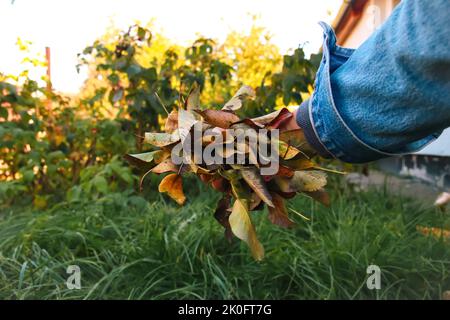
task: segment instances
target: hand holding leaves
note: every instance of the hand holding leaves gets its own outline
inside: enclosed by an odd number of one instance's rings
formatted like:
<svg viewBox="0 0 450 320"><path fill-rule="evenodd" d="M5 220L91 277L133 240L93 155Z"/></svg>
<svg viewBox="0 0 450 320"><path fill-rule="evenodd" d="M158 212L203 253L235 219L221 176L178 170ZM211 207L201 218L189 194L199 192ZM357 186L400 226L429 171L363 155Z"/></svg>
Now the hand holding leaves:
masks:
<svg viewBox="0 0 450 320"><path fill-rule="evenodd" d="M214 216L225 229L226 238L230 240L233 235L247 243L254 258L260 261L264 256L264 248L257 238L255 229L251 220L251 212L261 210L266 204L269 212L268 218L271 222L282 227L292 227L295 223L289 217L285 201L300 192L325 205L330 205L329 196L324 190L327 180L323 170L327 170L316 165L310 158L313 151L308 145L300 128L292 124L296 117L288 109L283 108L265 116L251 119L241 119L235 112L243 106L245 99L254 97L253 89L244 85L221 110L202 109L199 100L199 87L194 87L182 107L169 113L163 133L145 132L145 142L159 149L141 154L129 154L124 157L131 163L143 169L146 173L167 174L160 182L159 192L166 193L181 206L187 201L183 191L182 174L194 173L204 182L224 194L217 207ZM200 121L200 116L203 120L202 132L217 126L219 134L226 137L226 129L238 129L245 133L260 129L275 130L280 133L278 137L269 134L258 141L258 145L273 143L277 146L277 156L278 171L270 175L262 175L262 168L268 166L267 159L257 153L248 140L240 141L235 137L221 142L219 155L221 159L243 155L244 163L230 164L223 161L217 163L195 162L191 161L177 166L169 156L177 144L184 145L193 129ZM201 142L202 151L218 142L211 136L203 135ZM186 158L194 159L194 148L191 153ZM228 149L222 148L230 142L232 147Z"/></svg>

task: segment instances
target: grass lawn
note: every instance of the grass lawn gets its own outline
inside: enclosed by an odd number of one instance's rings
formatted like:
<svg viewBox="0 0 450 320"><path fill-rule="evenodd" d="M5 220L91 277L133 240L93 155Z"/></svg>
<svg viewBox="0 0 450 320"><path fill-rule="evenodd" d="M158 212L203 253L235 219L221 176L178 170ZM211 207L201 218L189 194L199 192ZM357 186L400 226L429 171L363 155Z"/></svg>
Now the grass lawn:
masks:
<svg viewBox="0 0 450 320"><path fill-rule="evenodd" d="M268 220L266 211L252 213L258 236L266 249L266 258L260 263L253 261L247 247L237 239L230 245L225 240L222 227L212 218L215 204L220 195L196 183L185 183L189 199L185 207L179 207L170 200L157 194L155 185L149 193L150 202L140 196L131 194L112 194L99 200L80 203L61 203L45 211L34 211L28 208L2 208L0 214L0 299L169 299L180 298L205 299L439 299L445 290L450 290L450 243L420 234L416 230L416 225L442 227L450 227L450 217L418 202L394 196L382 190L357 193L338 181L333 181L329 190L333 197L332 208L325 208L302 196L290 201L289 206L309 217L308 222L291 211L291 217L298 223L295 228L288 230L272 225ZM371 263L381 267L381 290L368 290L366 286L366 269ZM66 267L75 264L81 267L81 290L66 289Z"/></svg>

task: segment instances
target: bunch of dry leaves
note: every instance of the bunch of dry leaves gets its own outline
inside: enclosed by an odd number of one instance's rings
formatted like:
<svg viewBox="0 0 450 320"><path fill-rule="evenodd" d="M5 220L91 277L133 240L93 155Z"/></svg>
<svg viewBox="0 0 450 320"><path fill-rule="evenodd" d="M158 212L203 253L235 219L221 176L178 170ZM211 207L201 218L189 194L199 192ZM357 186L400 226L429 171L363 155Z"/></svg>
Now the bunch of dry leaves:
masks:
<svg viewBox="0 0 450 320"><path fill-rule="evenodd" d="M167 174L160 183L158 192L165 193L182 206L186 200L183 190L182 175L189 173L195 174L204 182L223 193L223 197L218 203L214 216L225 229L225 235L228 240L235 236L247 243L255 260L261 260L264 256L264 249L257 237L251 218L250 212L260 210L267 204L269 220L273 223L286 228L293 226L294 222L289 218L285 200L293 197L298 193L302 193L327 206L330 204L329 196L324 190L327 180L325 171L332 171L318 166L311 159L313 152L308 146L301 130L279 130L276 142L278 150L278 172L270 175L261 175L261 168L270 165L249 146L238 146L235 140L230 142L226 135L229 129L241 129L241 132L254 132L261 129L273 130L281 128L293 115L288 109L284 108L264 116L250 119L241 119L235 112L242 107L245 99L254 98L254 90L247 86L241 87L232 99L224 105L221 110L205 109L200 107L198 86L194 86L186 100L181 103L179 108L168 113L163 133L145 132L144 142L158 149L149 152L125 155L126 160L144 170L145 174L141 177L141 184L147 173ZM204 133L213 128L220 128L219 132L224 135L224 144L236 144L231 148L223 148L220 156L224 158L235 157L239 152L246 159L244 164L204 163L189 162L176 165L171 156L173 150L179 143L183 145L193 128L199 122ZM211 135L206 134L201 137L202 149L215 142ZM274 143L273 139L269 133L264 140L257 143Z"/></svg>

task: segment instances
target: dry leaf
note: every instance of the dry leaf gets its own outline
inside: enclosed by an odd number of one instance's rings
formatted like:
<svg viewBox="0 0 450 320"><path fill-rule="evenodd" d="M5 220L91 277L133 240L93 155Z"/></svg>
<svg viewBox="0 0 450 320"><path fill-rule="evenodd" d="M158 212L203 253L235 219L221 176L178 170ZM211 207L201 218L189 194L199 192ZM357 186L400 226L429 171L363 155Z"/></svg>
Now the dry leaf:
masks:
<svg viewBox="0 0 450 320"><path fill-rule="evenodd" d="M297 129L293 130L289 130L285 131L279 133L279 139L303 151L305 151L305 149L310 149L307 141L303 131L302 129Z"/></svg>
<svg viewBox="0 0 450 320"><path fill-rule="evenodd" d="M145 142L157 147L162 147L167 146L176 142L180 140L180 138L177 132L169 133L157 133L147 132L145 133L144 142Z"/></svg>
<svg viewBox="0 0 450 320"><path fill-rule="evenodd" d="M257 211L262 209L264 204L264 203L261 199L256 193L252 193L251 196L251 198L249 202L249 211Z"/></svg>
<svg viewBox="0 0 450 320"><path fill-rule="evenodd" d="M177 173L179 169L177 165L173 164L173 162L169 159L167 159L157 165L153 168L151 170L152 173L159 174L169 172L173 172Z"/></svg>
<svg viewBox="0 0 450 320"><path fill-rule="evenodd" d="M295 190L300 191L317 191L321 189L325 186L327 181L326 178L326 174L320 171L313 170L309 171L296 171L293 178L291 180L291 185Z"/></svg>
<svg viewBox="0 0 450 320"><path fill-rule="evenodd" d="M164 129L166 133L171 133L175 132L178 128L178 114L177 110L174 110L170 112L166 120L165 124Z"/></svg>
<svg viewBox="0 0 450 320"><path fill-rule="evenodd" d="M282 161L283 164L288 167L296 171L301 170L310 169L315 167L315 165L311 160L301 157L303 158L287 160Z"/></svg>
<svg viewBox="0 0 450 320"><path fill-rule="evenodd" d="M271 124L282 112L284 113L287 111L290 112L285 108L283 108L279 110L273 112L256 118L253 118L250 120L264 126ZM285 110L287 110L286 111L282 111Z"/></svg>
<svg viewBox="0 0 450 320"><path fill-rule="evenodd" d="M290 178L294 176L295 172L292 168L287 166L281 165L279 165L279 167L278 171L276 175L281 177L285 177Z"/></svg>
<svg viewBox="0 0 450 320"><path fill-rule="evenodd" d="M274 119L269 122L266 126L267 129L277 129L284 123L292 117L293 115L288 109L284 108L282 109L281 109Z"/></svg>
<svg viewBox="0 0 450 320"><path fill-rule="evenodd" d="M330 197L328 193L325 190L321 189L320 190L312 191L303 191L304 194L321 203L327 207L331 206L330 205Z"/></svg>
<svg viewBox="0 0 450 320"><path fill-rule="evenodd" d="M183 191L182 184L182 178L178 174L174 173L168 175L163 178L159 185L159 192L163 193L165 192L180 205L183 205L186 199L186 198Z"/></svg>
<svg viewBox="0 0 450 320"><path fill-rule="evenodd" d="M141 169L145 169L147 170L151 167L154 160L155 155L162 152L160 150L149 152L137 154L125 154L123 158L131 164Z"/></svg>
<svg viewBox="0 0 450 320"><path fill-rule="evenodd" d="M195 81L194 83L189 94L187 99L186 100L186 110L190 111L191 110L200 108L200 87Z"/></svg>
<svg viewBox="0 0 450 320"><path fill-rule="evenodd" d="M256 168L241 168L240 171L244 179L253 191L270 207L274 206L271 195L270 194L266 187L263 179Z"/></svg>
<svg viewBox="0 0 450 320"><path fill-rule="evenodd" d="M232 112L223 110L216 110L208 109L206 110L193 110L196 112L201 115L206 122L215 127L217 127L227 129L234 123L239 121L240 119L239 117Z"/></svg>
<svg viewBox="0 0 450 320"><path fill-rule="evenodd" d="M232 211L229 217L229 221L231 229L234 235L247 243L250 249L255 260L259 261L263 259L264 255L264 249L263 247L257 238L255 230L250 218L246 202L244 200L236 199L233 205Z"/></svg>
<svg viewBox="0 0 450 320"><path fill-rule="evenodd" d="M241 108L244 100L248 98L254 98L255 96L255 91L251 87L243 85L237 92L224 106L221 110L228 110L235 111Z"/></svg>
<svg viewBox="0 0 450 320"><path fill-rule="evenodd" d="M417 231L424 235L429 236L431 236L437 239L441 239L442 238L445 240L450 240L450 230L434 227L433 227L416 226Z"/></svg>
<svg viewBox="0 0 450 320"><path fill-rule="evenodd" d="M215 211L214 216L219 223L225 228L225 236L228 241L231 242L233 235L229 221L230 212L228 210L230 206L230 198L229 194L225 194L221 200L218 203L217 207Z"/></svg>
<svg viewBox="0 0 450 320"><path fill-rule="evenodd" d="M279 195L276 193L272 193L272 197L274 205L274 207L270 207L268 208L269 212L269 216L268 217L271 222L282 227L288 228L294 225L295 223L291 220L289 218L287 214L287 210L284 203L284 199Z"/></svg>
<svg viewBox="0 0 450 320"><path fill-rule="evenodd" d="M171 149L166 149L164 146L162 149L157 151L154 156L154 160L155 164L158 164L164 161L170 157L171 155Z"/></svg>
<svg viewBox="0 0 450 320"><path fill-rule="evenodd" d="M183 144L190 131L193 126L197 121L192 113L184 110L180 109L178 113L178 134L182 144Z"/></svg>
<svg viewBox="0 0 450 320"><path fill-rule="evenodd" d="M280 140L278 140L278 144L279 148L278 153L279 151L279 155L282 159L287 160L293 159L295 157L300 153L300 151L294 147L289 145L285 142Z"/></svg>
<svg viewBox="0 0 450 320"><path fill-rule="evenodd" d="M333 170L317 167L308 156L314 154L307 143L302 130L293 130L281 132L277 141L274 134L260 135L259 129L277 129L294 116L286 107L263 117L251 119L241 119L233 112L241 107L245 99L254 97L255 93L250 87L243 86L221 110L200 110L200 88L194 84L183 106L168 115L163 133L145 133L144 141L162 149L140 154L124 156L130 163L146 170L146 174L141 178L141 183L148 173L159 173L173 172L162 179L159 188L159 192L165 192L182 206L186 199L183 192L181 173L194 172L201 180L224 194L218 205L214 215L225 228L226 238L231 239L232 233L248 244L255 259L260 260L264 257L264 250L256 236L249 212L255 210L261 210L267 204L269 211L269 219L275 224L285 227L293 226L293 222L288 216L284 199L290 199L300 192L327 206L330 204L330 198L323 188L326 184L326 175L323 171L339 173ZM169 159L177 142L185 143L188 135L202 116L201 128L204 134L199 140L203 148L210 148L215 143L215 136L204 133L215 127L226 129L241 129L242 136L227 135L227 130L222 130L222 147L231 147L215 149L215 156L221 156L223 161L240 155L246 162L236 165L217 163L198 163L194 161L194 153L182 155L191 162L178 166ZM279 169L276 175L261 176L259 167L268 167L272 159L257 153L257 148L274 142L278 144L279 160ZM230 205L231 198L235 199L231 210ZM250 145L253 141L258 143L256 147Z"/></svg>
<svg viewBox="0 0 450 320"><path fill-rule="evenodd" d="M211 184L215 190L226 193L227 192L230 190L230 185L227 181L227 180L219 176L220 177L212 178L211 180Z"/></svg>

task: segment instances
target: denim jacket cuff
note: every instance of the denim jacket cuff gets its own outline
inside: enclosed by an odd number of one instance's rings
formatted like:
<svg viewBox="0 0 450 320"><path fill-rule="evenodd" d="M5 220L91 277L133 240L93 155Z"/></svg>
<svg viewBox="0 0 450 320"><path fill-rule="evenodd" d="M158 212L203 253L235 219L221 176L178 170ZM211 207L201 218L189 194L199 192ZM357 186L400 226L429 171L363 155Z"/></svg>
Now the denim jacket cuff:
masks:
<svg viewBox="0 0 450 320"><path fill-rule="evenodd" d="M349 126L345 122L341 116L336 106L333 96L331 82L331 74L338 68L348 60L354 51L353 49L344 48L336 45L336 37L332 28L325 23L321 22L320 24L324 30L323 57L316 76L314 92L306 108L300 109L298 118L305 119L306 123L300 122L299 124L304 130L309 143L321 154L327 154L344 162L357 163L363 163L391 156L405 154L400 152L396 154L383 151L373 146L369 145L356 136ZM413 148L420 147L434 140L436 136L431 136L414 143L409 147ZM401 150L406 153L410 153L410 150Z"/></svg>
<svg viewBox="0 0 450 320"><path fill-rule="evenodd" d="M304 133L306 139L310 146L321 156L325 158L332 158L332 156L322 144L315 132L312 124L310 120L310 104L311 100L309 98L300 105L296 114L296 119L297 123Z"/></svg>

